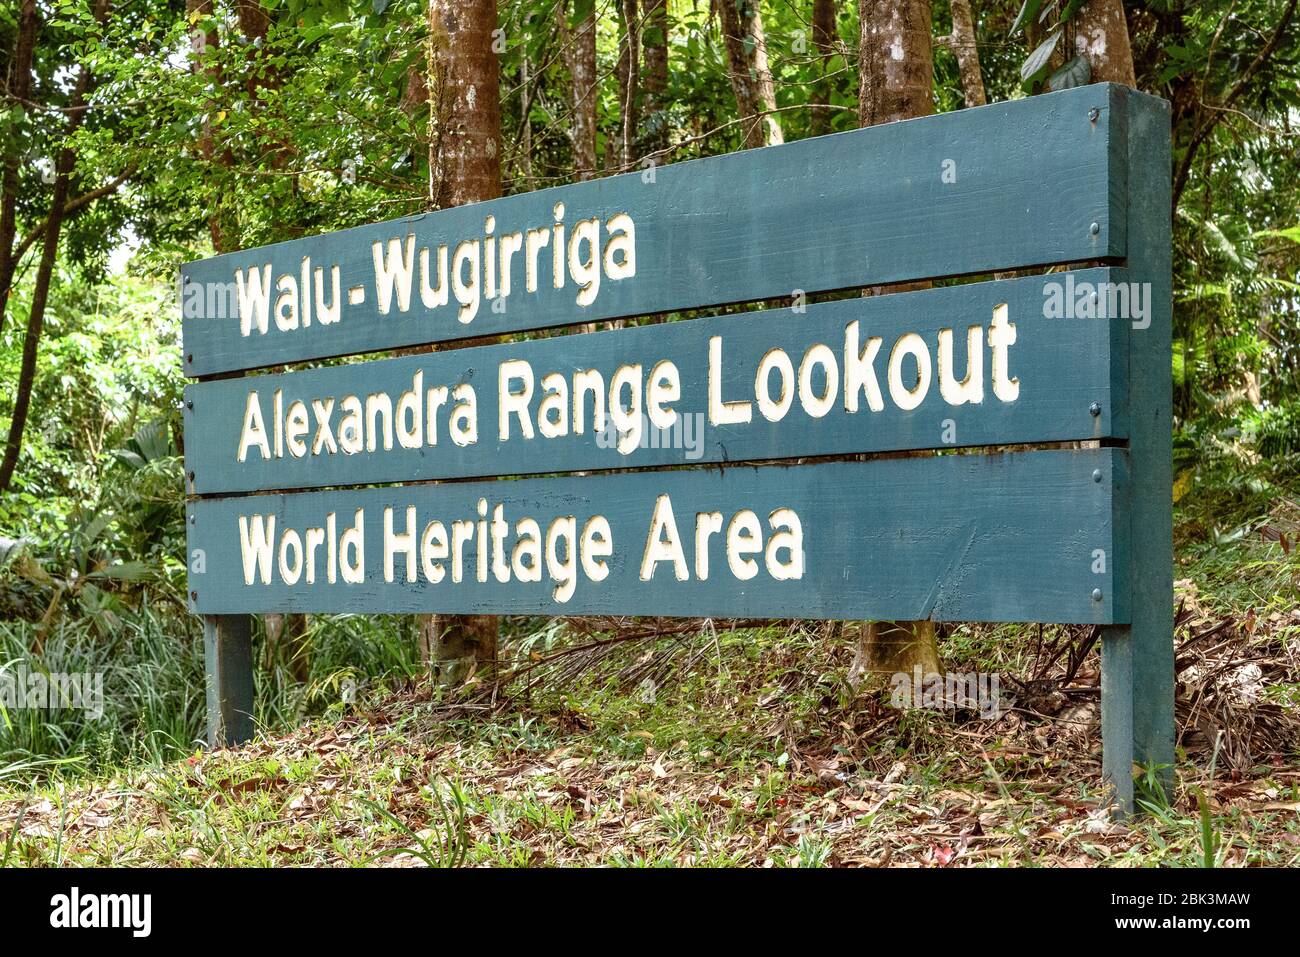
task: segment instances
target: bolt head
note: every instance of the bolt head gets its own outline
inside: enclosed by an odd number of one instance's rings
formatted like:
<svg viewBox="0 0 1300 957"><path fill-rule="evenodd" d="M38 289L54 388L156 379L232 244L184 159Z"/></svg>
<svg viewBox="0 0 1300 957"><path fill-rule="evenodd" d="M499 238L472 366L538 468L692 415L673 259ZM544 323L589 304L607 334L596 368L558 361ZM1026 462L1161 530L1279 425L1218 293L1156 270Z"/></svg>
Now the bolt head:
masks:
<svg viewBox="0 0 1300 957"><path fill-rule="evenodd" d="M193 589L190 593L191 600L197 600L197 591Z"/></svg>
<svg viewBox="0 0 1300 957"><path fill-rule="evenodd" d="M1101 601L1103 596L1102 590L1099 588L1094 588L1092 592L1092 599L1095 601Z"/></svg>
<svg viewBox="0 0 1300 957"><path fill-rule="evenodd" d="M186 400L186 408L192 410L194 406L193 400Z"/></svg>
<svg viewBox="0 0 1300 957"><path fill-rule="evenodd" d="M1100 225L1097 221L1090 224L1090 233L1094 236L1099 235L1100 231Z"/></svg>
<svg viewBox="0 0 1300 957"><path fill-rule="evenodd" d="M1090 122L1095 122L1098 120L1100 112L1098 108L1095 107L1090 109L1088 114Z"/></svg>
<svg viewBox="0 0 1300 957"><path fill-rule="evenodd" d="M1095 417L1100 415L1101 411L1101 405L1097 402L1092 402L1089 407L1089 413ZM193 477L193 473L191 473L191 478Z"/></svg>
<svg viewBox="0 0 1300 957"><path fill-rule="evenodd" d="M1102 481L1103 475L1102 471L1099 469L1093 471L1092 476L1094 482L1099 483Z"/></svg>

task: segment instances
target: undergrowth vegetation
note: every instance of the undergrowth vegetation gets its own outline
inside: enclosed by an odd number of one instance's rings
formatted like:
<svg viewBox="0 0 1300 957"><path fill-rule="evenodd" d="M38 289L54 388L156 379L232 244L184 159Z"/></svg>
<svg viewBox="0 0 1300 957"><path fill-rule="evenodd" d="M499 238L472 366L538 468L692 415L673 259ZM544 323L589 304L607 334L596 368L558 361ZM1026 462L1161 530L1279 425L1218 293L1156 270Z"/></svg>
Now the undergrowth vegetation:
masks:
<svg viewBox="0 0 1300 957"><path fill-rule="evenodd" d="M891 706L889 686L853 679L851 644L828 623L509 619L503 638L503 682L491 691L474 681L450 695L437 691L424 674L409 617L313 616L309 625L310 670L304 682L258 633L257 742L236 751L203 753L202 637L178 600L160 598L166 580L111 581L113 626L72 603L0 627L6 661L54 671L104 674L104 716L4 711L0 820L14 864L252 864L529 865L545 863L826 865L831 864L1295 864L1300 861L1300 553L1300 502L1279 468L1258 469L1254 482L1223 484L1209 468L1196 471L1178 506L1178 763L1173 794L1148 775L1141 818L1130 828L1110 821L1101 791L1097 635L1083 626L949 625L942 638L945 668L999 675L1002 710L991 722L973 710L908 710ZM42 583L13 555L3 568L5 588L45 608L65 574Z"/></svg>

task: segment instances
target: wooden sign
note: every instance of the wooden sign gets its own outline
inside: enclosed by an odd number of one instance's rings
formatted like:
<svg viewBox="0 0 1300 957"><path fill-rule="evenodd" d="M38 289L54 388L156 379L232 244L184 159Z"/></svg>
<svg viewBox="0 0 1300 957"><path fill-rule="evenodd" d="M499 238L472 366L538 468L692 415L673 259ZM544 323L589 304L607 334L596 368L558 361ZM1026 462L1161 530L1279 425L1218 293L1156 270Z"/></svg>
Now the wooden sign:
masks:
<svg viewBox="0 0 1300 957"><path fill-rule="evenodd" d="M216 257L183 268L186 393L185 431L192 608L207 618L214 739L248 732L247 614L269 612L598 614L1065 622L1103 625L1105 774L1130 802L1132 761L1172 759L1169 136L1166 104L1118 86L1102 85L639 172ZM764 309L525 340L526 331L735 304L761 301ZM233 377L233 372L503 334L498 344ZM813 303L808 296L906 280L935 280L931 289Z"/></svg>

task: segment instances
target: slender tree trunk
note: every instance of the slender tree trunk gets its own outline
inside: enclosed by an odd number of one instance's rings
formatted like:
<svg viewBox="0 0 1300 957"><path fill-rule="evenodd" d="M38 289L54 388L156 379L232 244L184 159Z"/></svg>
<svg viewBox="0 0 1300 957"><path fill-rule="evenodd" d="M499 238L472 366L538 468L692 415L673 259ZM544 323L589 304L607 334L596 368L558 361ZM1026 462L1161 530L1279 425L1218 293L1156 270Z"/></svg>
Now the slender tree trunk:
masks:
<svg viewBox="0 0 1300 957"><path fill-rule="evenodd" d="M217 48L219 37L216 29L203 30L196 26L191 32L191 70L195 73L205 72L215 89L221 81L220 67L214 62L207 62ZM228 252L237 231L224 207L221 191L217 189L210 195L211 209L208 218L209 235L215 252ZM217 162L226 167L232 166L233 159L228 150L217 156L210 120L205 117L197 139L200 156L209 163ZM187 13L192 17L210 17L213 13L213 0L186 0Z"/></svg>
<svg viewBox="0 0 1300 957"><path fill-rule="evenodd" d="M669 24L667 0L642 0L643 24L641 37L644 63L643 85L645 105L641 149L644 155L662 154L670 146L670 117L666 98L669 73Z"/></svg>
<svg viewBox="0 0 1300 957"><path fill-rule="evenodd" d="M597 156L597 100L598 86L596 44L596 19L594 6L587 16L571 30L565 10L562 21L564 52L570 75L572 111L573 120L570 133L574 156L575 177L581 181L597 178L601 171ZM621 134L607 145L606 168L613 168L621 164ZM597 323L583 323L576 328L581 333L596 331ZM625 67L622 60L626 53L622 53L617 71L621 74Z"/></svg>
<svg viewBox="0 0 1300 957"><path fill-rule="evenodd" d="M819 69L821 76L812 88L809 103L815 107L811 112L810 127L813 135L821 135L830 132L832 128L830 111L823 108L829 105L834 84L827 76L835 50L835 42L838 38L838 16L839 0L813 0L812 15L812 40L819 57Z"/></svg>
<svg viewBox="0 0 1300 957"><path fill-rule="evenodd" d="M19 256L14 254L14 243L16 236L16 206L20 180L20 166L22 159L14 142L0 146L4 156L3 172L0 176L0 332L4 327L10 291ZM26 101L30 99L33 58L39 23L39 17L35 0L23 0L8 83L8 92L14 100Z"/></svg>
<svg viewBox="0 0 1300 957"><path fill-rule="evenodd" d="M521 56L520 73L521 100L520 107L521 149L522 159L520 166L523 176L524 191L533 191L533 134L530 117L532 102L532 66L526 47Z"/></svg>
<svg viewBox="0 0 1300 957"><path fill-rule="evenodd" d="M952 50L957 60L961 76L966 107L982 106L988 102L982 77L973 16L970 0L950 0L953 28L949 41Z"/></svg>
<svg viewBox="0 0 1300 957"><path fill-rule="evenodd" d="M860 28L860 74L859 105L860 125L864 127L927 115L933 111L932 9L930 0L901 0L894 2L859 0ZM924 673L938 673L940 666L934 623L930 621L853 623L857 647L851 675L855 679L866 673L910 672L919 665ZM893 292L926 287L926 282L879 288L877 292Z"/></svg>
<svg viewBox="0 0 1300 957"><path fill-rule="evenodd" d="M71 155L71 149L65 149L57 166L55 189L31 301L13 412L3 458L0 462L0 492L8 492L21 449L34 381L45 312L57 253L60 232L63 218L62 211L67 194L67 182L73 162L63 160Z"/></svg>
<svg viewBox="0 0 1300 957"><path fill-rule="evenodd" d="M620 125L618 138L617 165L625 169L630 168L636 161L636 136L639 123L640 88L640 21L637 0L616 0L618 6L621 34L620 53L616 70L619 82L620 100Z"/></svg>
<svg viewBox="0 0 1300 957"><path fill-rule="evenodd" d="M598 171L597 156L597 95L596 23L594 8L577 26L570 30L565 13L563 39L566 61L570 74L573 123L571 128L575 173L579 180L595 179Z"/></svg>
<svg viewBox="0 0 1300 957"><path fill-rule="evenodd" d="M498 24L496 0L430 0L429 17L434 66L430 95L439 108L436 164L441 173L438 192L441 206L446 207L489 200L501 195L499 61L494 46ZM484 615L430 615L418 617L419 642L422 653L443 684L458 684L471 674L495 677L499 623L497 617Z"/></svg>
<svg viewBox="0 0 1300 957"><path fill-rule="evenodd" d="M725 47L728 58L730 79L742 124L744 149L784 143L783 132L775 114L776 105L773 80L768 61L764 31L758 0L715 0L715 5L720 14Z"/></svg>

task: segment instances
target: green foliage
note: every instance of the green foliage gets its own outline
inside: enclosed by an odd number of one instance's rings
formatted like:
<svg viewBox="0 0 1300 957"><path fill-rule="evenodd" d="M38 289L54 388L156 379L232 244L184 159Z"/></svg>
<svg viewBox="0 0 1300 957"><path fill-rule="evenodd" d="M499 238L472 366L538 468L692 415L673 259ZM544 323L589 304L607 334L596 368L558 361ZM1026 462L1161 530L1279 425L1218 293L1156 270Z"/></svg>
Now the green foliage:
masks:
<svg viewBox="0 0 1300 957"><path fill-rule="evenodd" d="M47 539L56 534L64 517L95 501L120 467L110 450L128 441L143 421L160 418L169 427L177 417L182 380L179 372L177 335L166 290L124 275L102 285L85 283L84 277L68 267L59 277L45 319L46 334L33 390L33 414L24 444L12 494L0 497L0 534ZM11 382L17 377L29 288L19 285L11 308L12 316L0 340L0 376ZM0 421L7 430L7 416L0 406Z"/></svg>
<svg viewBox="0 0 1300 957"><path fill-rule="evenodd" d="M455 782L445 783L433 777L423 790L437 812L432 827L420 832L415 831L387 808L371 800L362 799L360 803L410 841L410 846L385 848L364 862L369 864L383 857L409 855L420 859L426 866L436 868L453 868L465 863L470 847L468 825L468 798L463 787Z"/></svg>
<svg viewBox="0 0 1300 957"><path fill-rule="evenodd" d="M206 736L202 628L170 589L146 590L135 602L115 601L110 608L82 603L75 612L67 604L48 619L0 621L0 675L14 680L32 673L101 676L103 698L101 714L75 709L50 711L0 705L0 779L23 780L96 771L126 763L156 763L178 760L193 752ZM396 618L341 617L312 619L310 673L305 683L295 680L284 666L274 661L257 672L255 718L259 728L295 727L314 715L345 713L352 693L381 690L385 681L400 682L421 671L412 627ZM254 655L268 659L263 630L256 630ZM13 573L8 563L0 569L0 588Z"/></svg>
<svg viewBox="0 0 1300 957"><path fill-rule="evenodd" d="M1034 24L1049 24L1046 37L1034 47L1020 67L1020 81L1023 91L1032 94L1045 84L1047 89L1055 91L1085 85L1091 80L1090 65L1085 57L1078 55L1055 67L1057 52L1063 38L1068 40L1069 26L1087 0L1024 0L1008 32L1013 37L1023 30L1028 35ZM1066 50L1071 46L1067 41Z"/></svg>
<svg viewBox="0 0 1300 957"><path fill-rule="evenodd" d="M1260 415L1256 424L1255 444L1260 454L1271 459L1281 459L1285 457L1300 457L1300 398L1294 398L1281 405L1265 409Z"/></svg>

